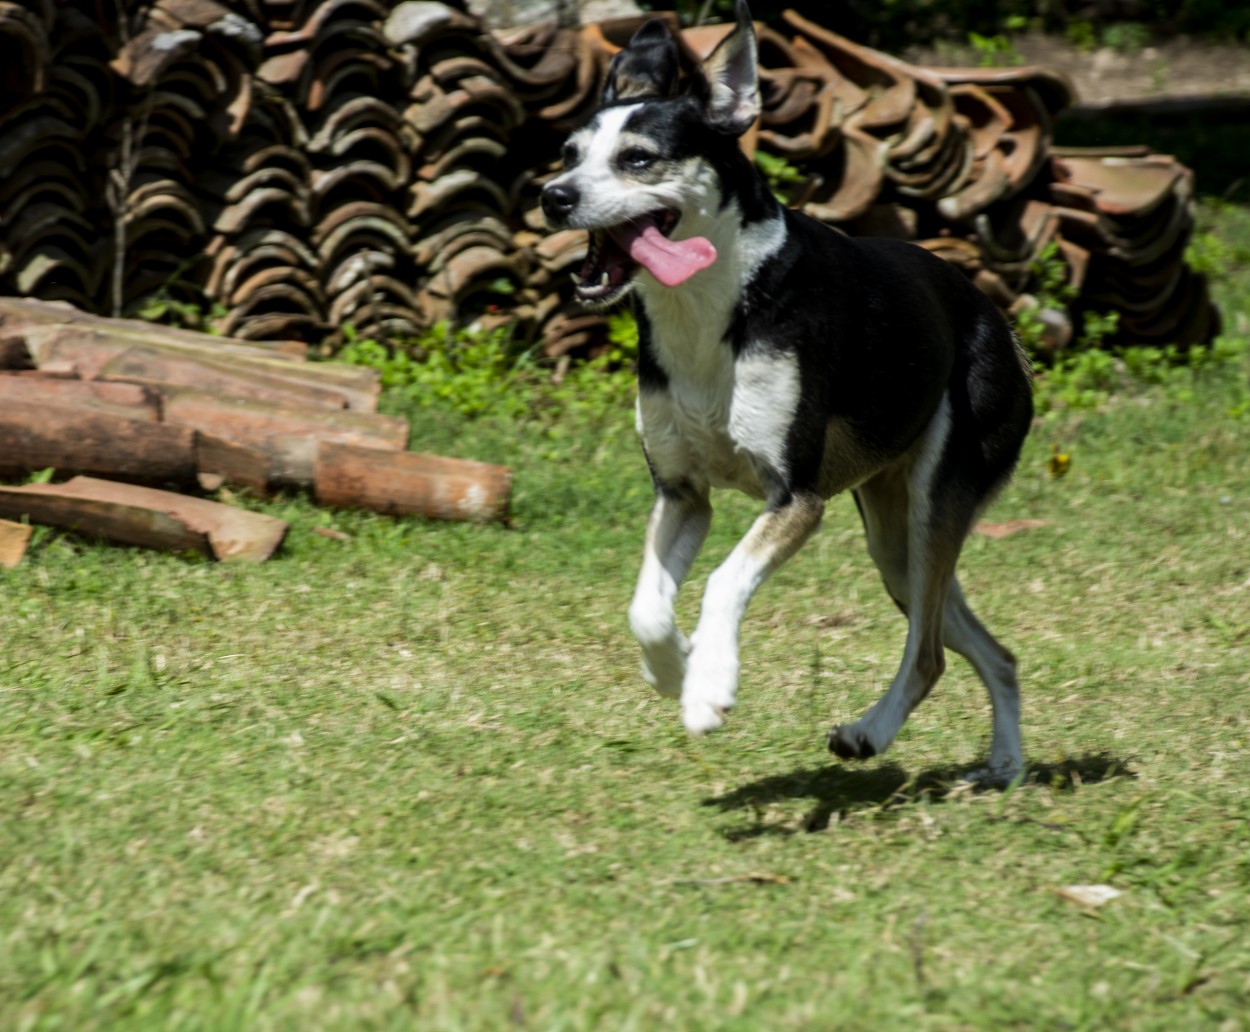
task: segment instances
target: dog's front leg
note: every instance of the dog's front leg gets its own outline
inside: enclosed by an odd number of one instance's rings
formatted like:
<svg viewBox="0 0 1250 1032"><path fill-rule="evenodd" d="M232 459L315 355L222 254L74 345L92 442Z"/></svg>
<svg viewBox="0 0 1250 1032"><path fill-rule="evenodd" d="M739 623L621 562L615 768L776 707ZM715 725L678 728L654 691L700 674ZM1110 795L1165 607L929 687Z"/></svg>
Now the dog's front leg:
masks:
<svg viewBox="0 0 1250 1032"><path fill-rule="evenodd" d="M688 487L674 489L657 487L656 501L648 525L642 565L629 613L631 629L642 647L644 678L662 695L672 698L680 697L690 645L677 627L674 606L677 593L707 535L712 514L707 491Z"/></svg>
<svg viewBox="0 0 1250 1032"><path fill-rule="evenodd" d="M681 692L683 722L692 735L713 731L723 724L725 713L735 703L738 674L738 629L752 596L769 575L797 551L820 524L825 502L816 493L795 493L778 504L771 504L708 580L701 615L694 635Z"/></svg>

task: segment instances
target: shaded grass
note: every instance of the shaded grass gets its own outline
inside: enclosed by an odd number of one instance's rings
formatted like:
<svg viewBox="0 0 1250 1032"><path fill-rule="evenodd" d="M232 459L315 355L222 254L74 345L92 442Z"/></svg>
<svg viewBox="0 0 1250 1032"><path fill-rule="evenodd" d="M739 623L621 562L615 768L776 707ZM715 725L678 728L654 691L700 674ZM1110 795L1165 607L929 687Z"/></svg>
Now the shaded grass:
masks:
<svg viewBox="0 0 1250 1032"><path fill-rule="evenodd" d="M975 792L961 780L988 748L988 711L979 682L958 662L886 756L851 767L823 752L823 730L865 708L889 683L904 631L869 562L851 502L833 502L822 531L759 595L744 627L742 700L723 734L691 742L671 706L646 692L624 618L651 490L625 411L563 434L415 413L418 446L515 465L515 529L432 524L318 510L297 498L259 506L293 521L284 555L260 567L228 566L93 545L41 530L29 559L0 584L0 1027L19 1029L544 1029L1243 1028L1250 994L1250 662L1250 476L1245 421L1227 414L1250 372L1243 364L1200 379L1185 399L1173 388L1125 392L1102 411L1060 415L1036 428L1016 479L989 518L1045 520L1043 527L1002 540L970 538L961 577L979 615L1021 656L1030 778L1007 792ZM703 578L749 523L756 506L727 495L679 612L690 627ZM1074 906L1056 888L1106 882L1124 894L1098 910ZM1073 455L1071 473L1056 481L1045 472L1052 443ZM1250 313L1246 292L1223 297L1230 327ZM318 525L347 533L346 542L316 535Z"/></svg>

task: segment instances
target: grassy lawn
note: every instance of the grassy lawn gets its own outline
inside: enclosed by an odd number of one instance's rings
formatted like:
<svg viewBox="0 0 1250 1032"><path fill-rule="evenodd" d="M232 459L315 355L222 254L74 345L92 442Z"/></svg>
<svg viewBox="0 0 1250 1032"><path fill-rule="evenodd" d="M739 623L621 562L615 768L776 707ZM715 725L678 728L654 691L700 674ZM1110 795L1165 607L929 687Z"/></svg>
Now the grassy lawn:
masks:
<svg viewBox="0 0 1250 1032"><path fill-rule="evenodd" d="M743 630L741 698L724 732L696 742L683 734L675 705L648 694L625 618L651 491L627 410L551 432L415 412L417 445L515 466L515 528L473 527L320 511L298 497L263 506L293 521L285 553L261 567L226 566L91 544L43 531L27 560L0 580L0 1029L571 1029L1247 1029L1250 1008L1250 418L1229 411L1246 402L1250 363L1243 357L1191 380L1125 388L1098 408L1050 414L1035 430L1015 481L988 518L1045 522L1004 539L971 538L961 578L979 615L1021 657L1028 780L1007 791L973 792L960 778L988 748L988 706L976 677L958 660L885 757L854 766L833 762L822 741L830 722L858 715L886 686L900 656L905 626L877 581L850 499L832 502L821 534L758 595ZM680 610L691 627L704 577L753 518L754 504L727 495ZM1250 337L1250 269L1241 263L1219 286L1229 332ZM1094 883L1122 893L1100 907L1073 902L1058 890ZM1250 212L1229 210L1213 224L1250 247ZM1073 456L1066 477L1047 475L1052 444Z"/></svg>

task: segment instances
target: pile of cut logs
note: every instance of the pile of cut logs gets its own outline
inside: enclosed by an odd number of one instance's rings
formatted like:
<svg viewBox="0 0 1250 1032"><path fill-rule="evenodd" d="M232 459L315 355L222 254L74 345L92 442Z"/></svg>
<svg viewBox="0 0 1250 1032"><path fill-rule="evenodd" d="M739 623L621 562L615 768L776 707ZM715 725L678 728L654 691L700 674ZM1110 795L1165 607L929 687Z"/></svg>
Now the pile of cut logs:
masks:
<svg viewBox="0 0 1250 1032"><path fill-rule="evenodd" d="M0 487L0 515L67 527L129 543L243 560L267 558L287 530L282 520L164 488L212 491L227 485L263 498L276 489L300 487L328 506L464 520L506 520L511 473L504 467L408 452L408 422L376 412L380 380L372 369L305 360L306 344L252 343L84 314L65 305L0 298L0 479L50 470L79 475L65 483ZM10 527L0 538L16 549L25 541L21 531Z"/></svg>
<svg viewBox="0 0 1250 1032"><path fill-rule="evenodd" d="M584 236L543 232L536 198L553 171L562 137L594 111L608 62L638 26L637 18L566 29L547 24L495 33L458 9L425 0L119 0L0 0L0 293L70 301L86 311L132 312L152 295L167 295L212 314L219 332L247 339L320 341L351 322L361 333L392 340L422 331L437 321L493 312L523 321L552 356L595 350L604 340L604 321L575 308L567 275L583 260ZM794 166L791 202L852 233L888 234L916 240L957 264L1009 312L1031 303L1035 263L1044 252L1058 254L1077 297L1070 310L1051 313L1052 345L1063 346L1083 308L1123 310L1117 342L1188 343L1207 339L1218 326L1204 281L1184 263L1193 175L1173 159L1144 149L1074 152L1053 147L1052 120L1073 98L1064 78L1043 68L980 70L919 68L843 39L791 12L777 28L759 26L764 94L763 118L745 144ZM683 58L688 67L727 31L722 25L682 32Z"/></svg>

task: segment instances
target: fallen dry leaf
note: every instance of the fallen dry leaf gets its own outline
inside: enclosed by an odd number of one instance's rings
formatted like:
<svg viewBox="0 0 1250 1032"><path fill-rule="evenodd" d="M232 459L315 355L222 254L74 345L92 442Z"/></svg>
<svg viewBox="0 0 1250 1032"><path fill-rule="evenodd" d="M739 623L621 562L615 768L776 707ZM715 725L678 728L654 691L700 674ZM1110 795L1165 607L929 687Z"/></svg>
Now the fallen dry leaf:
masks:
<svg viewBox="0 0 1250 1032"><path fill-rule="evenodd" d="M1054 891L1061 897L1073 903L1087 907L1099 907L1124 894L1121 890L1108 885L1070 885L1056 888Z"/></svg>
<svg viewBox="0 0 1250 1032"><path fill-rule="evenodd" d="M1048 521L1037 519L1017 519L999 523L987 522L980 522L974 527L975 532L994 539L1001 539L1022 531L1037 529L1048 525Z"/></svg>

